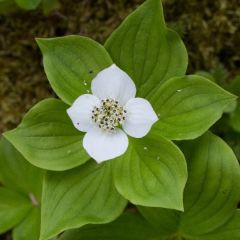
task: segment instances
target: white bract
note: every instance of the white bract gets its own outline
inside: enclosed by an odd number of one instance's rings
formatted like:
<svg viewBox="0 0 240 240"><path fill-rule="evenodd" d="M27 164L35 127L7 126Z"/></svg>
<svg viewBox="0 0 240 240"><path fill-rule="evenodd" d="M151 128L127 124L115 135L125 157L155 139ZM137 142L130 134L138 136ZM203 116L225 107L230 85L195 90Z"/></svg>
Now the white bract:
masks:
<svg viewBox="0 0 240 240"><path fill-rule="evenodd" d="M151 105L148 101L142 98L135 98L136 92L136 88L134 83L128 75L114 64L113 65L101 71L92 81L91 86L92 94L84 94L78 97L73 104L67 111L68 114L74 125L78 130L86 133L83 139L83 146L90 156L99 163L120 156L127 150L128 144L128 139L127 134L136 138L142 138L149 132L152 126L158 119L158 118Z"/></svg>

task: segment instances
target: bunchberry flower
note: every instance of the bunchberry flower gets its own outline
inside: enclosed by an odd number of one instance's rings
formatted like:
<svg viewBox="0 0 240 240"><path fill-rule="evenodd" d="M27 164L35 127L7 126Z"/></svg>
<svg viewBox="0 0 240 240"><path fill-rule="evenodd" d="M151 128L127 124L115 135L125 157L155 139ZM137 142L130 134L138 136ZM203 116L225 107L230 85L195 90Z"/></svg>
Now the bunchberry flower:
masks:
<svg viewBox="0 0 240 240"><path fill-rule="evenodd" d="M103 70L92 80L91 87L92 94L84 94L78 97L67 112L74 125L78 130L86 133L83 139L83 146L90 156L99 163L122 155L127 150L128 144L128 139L127 134L132 137L141 138L145 136L150 130L152 126L158 119L158 118L151 105L146 99L140 98L135 98L136 92L136 88L134 83L128 75L114 64L113 65Z"/></svg>

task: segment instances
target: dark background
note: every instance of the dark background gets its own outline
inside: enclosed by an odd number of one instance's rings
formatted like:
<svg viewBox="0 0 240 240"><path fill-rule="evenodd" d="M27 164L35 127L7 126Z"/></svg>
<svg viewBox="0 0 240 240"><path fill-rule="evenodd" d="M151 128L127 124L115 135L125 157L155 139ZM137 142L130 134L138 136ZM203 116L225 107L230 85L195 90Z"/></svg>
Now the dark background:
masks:
<svg viewBox="0 0 240 240"><path fill-rule="evenodd" d="M19 123L24 113L33 105L40 100L53 95L48 83L42 67L42 57L34 39L36 37L49 37L66 35L71 34L79 34L90 37L102 43L103 43L117 25L131 12L144 1L142 0L62 0L60 9L52 12L48 15L44 15L41 10L31 11L27 12L21 11L8 15L0 15L0 133L15 126ZM193 73L199 70L212 71L216 70L229 81L235 76L240 73L240 7L239 0L164 0L164 10L167 23L180 33L187 47L189 55L189 67L188 72ZM0 239L11 239L8 237L0 237Z"/></svg>

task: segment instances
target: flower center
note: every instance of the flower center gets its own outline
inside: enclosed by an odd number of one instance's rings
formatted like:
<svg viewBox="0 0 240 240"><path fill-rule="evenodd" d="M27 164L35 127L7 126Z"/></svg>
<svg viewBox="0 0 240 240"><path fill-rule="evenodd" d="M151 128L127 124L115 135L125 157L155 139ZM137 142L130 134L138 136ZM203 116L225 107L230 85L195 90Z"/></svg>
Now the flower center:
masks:
<svg viewBox="0 0 240 240"><path fill-rule="evenodd" d="M107 131L112 132L116 129L115 128L122 124L125 120L127 111L115 100L110 98L106 98L106 99L101 101L101 105L99 106L95 106L93 110L92 111L92 120L97 124L99 128Z"/></svg>

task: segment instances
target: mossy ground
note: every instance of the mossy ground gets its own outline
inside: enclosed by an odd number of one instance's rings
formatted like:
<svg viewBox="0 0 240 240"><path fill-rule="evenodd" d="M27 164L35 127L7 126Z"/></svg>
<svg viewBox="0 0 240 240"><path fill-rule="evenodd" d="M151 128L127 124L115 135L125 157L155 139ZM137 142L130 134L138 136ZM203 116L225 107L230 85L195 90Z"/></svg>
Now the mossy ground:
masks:
<svg viewBox="0 0 240 240"><path fill-rule="evenodd" d="M40 10L28 12L18 12L10 15L0 16L0 133L15 126L19 123L24 113L33 105L40 100L50 96L54 95L48 83L42 67L42 57L34 39L36 37L49 37L66 35L71 34L79 34L88 36L102 43L103 43L117 25L134 9L144 1L142 0L62 0L60 9L46 16ZM189 67L188 72L192 73L198 70L203 70L210 71L222 65L226 68L229 74L228 79L240 73L240 9L239 0L164 0L164 8L166 19L170 26L174 27L182 36L189 52Z"/></svg>

